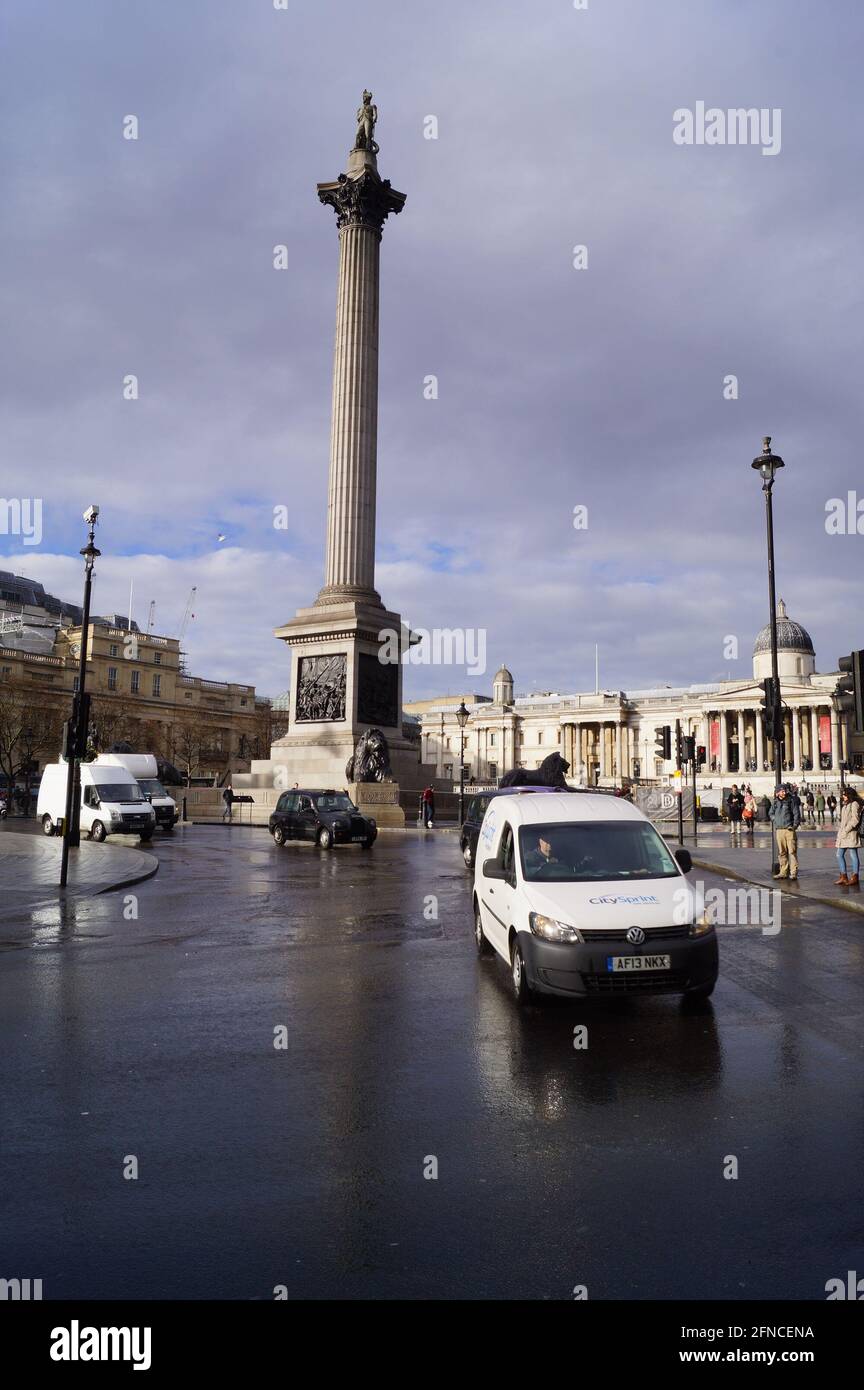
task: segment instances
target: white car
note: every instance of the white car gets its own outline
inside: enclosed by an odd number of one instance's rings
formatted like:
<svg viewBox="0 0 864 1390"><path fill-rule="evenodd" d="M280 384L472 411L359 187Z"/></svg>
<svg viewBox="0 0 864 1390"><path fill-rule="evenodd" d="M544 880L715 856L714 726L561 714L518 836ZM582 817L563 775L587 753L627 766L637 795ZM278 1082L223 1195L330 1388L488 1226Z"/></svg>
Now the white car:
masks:
<svg viewBox="0 0 864 1390"><path fill-rule="evenodd" d="M510 968L515 998L522 1004L539 993L580 998L629 994L680 993L691 998L706 998L713 992L718 970L717 937L702 900L685 879L692 865L687 849L671 850L646 816L626 799L588 793L496 798L491 801L481 827L477 849L473 901L477 952L482 956L497 952Z"/></svg>

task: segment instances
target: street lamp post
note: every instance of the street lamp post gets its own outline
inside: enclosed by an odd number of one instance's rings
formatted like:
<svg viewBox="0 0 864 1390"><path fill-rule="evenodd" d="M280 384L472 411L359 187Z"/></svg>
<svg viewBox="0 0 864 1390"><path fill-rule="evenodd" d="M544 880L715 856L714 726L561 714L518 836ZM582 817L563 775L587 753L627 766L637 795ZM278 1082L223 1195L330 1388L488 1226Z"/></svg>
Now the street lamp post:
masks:
<svg viewBox="0 0 864 1390"><path fill-rule="evenodd" d="M465 729L470 715L463 698L456 712L456 716L460 731L460 764L459 795L459 819L460 829L464 822L464 761Z"/></svg>
<svg viewBox="0 0 864 1390"><path fill-rule="evenodd" d="M783 459L771 452L771 436L766 436L763 440L762 454L753 459L751 467L760 473L766 508L766 528L767 538L772 678L772 685L775 701L773 727L773 762L775 789L782 784L782 752L781 733L778 716L780 712L780 688L779 683L774 550L773 511L772 493L777 470L785 466ZM771 845L772 873L778 872L775 826L771 820Z"/></svg>
<svg viewBox="0 0 864 1390"><path fill-rule="evenodd" d="M24 732L25 762L24 814L29 818L30 808L30 782L32 755L34 742L34 737L33 730L29 728Z"/></svg>
<svg viewBox="0 0 864 1390"><path fill-rule="evenodd" d="M94 534L99 512L98 506L92 504L82 516L88 526L88 541L80 552L85 560L85 578L79 662L78 689L73 700L73 739L67 741L66 751L68 768L61 866L60 886L65 887L67 882L69 849L80 846L80 761L86 751L87 730L86 670L93 563L101 553L95 546Z"/></svg>

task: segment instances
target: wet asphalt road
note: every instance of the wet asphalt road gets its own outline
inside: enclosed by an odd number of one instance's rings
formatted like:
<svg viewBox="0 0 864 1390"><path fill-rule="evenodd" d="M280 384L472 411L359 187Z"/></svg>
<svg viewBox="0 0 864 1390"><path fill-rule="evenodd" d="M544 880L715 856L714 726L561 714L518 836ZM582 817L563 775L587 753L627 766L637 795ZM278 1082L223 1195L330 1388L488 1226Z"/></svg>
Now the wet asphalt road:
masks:
<svg viewBox="0 0 864 1390"><path fill-rule="evenodd" d="M864 1268L862 1061L864 918L800 902L786 904L779 936L746 925L721 928L721 978L711 1006L688 1014L673 997L577 1006L558 1002L518 1012L502 962L477 961L471 935L470 894L454 835L383 835L373 850L276 849L265 831L200 826L154 844L162 864L154 879L126 892L38 912L30 919L0 916L3 1094L1 1168L3 1277L43 1278L45 1298L268 1298L283 1284L291 1297L568 1299L581 1283L591 1298L823 1298L826 1279ZM588 1023L588 1050L572 1048L576 1023ZM737 1156L738 1180L724 1180L724 1162ZM138 1180L122 1177L130 1155L138 1158ZM437 1158L437 1180L422 1176L428 1157ZM283 1024L288 1046L274 1049L274 1030Z"/></svg>

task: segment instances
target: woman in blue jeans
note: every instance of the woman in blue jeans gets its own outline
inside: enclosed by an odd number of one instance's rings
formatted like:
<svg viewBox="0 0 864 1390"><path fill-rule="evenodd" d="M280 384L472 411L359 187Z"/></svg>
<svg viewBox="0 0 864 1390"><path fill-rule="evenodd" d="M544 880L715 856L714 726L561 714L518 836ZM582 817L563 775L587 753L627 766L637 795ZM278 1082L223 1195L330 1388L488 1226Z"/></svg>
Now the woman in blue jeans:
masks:
<svg viewBox="0 0 864 1390"><path fill-rule="evenodd" d="M835 881L838 886L859 886L859 853L862 804L854 789L846 787L842 792L839 825L835 841L840 877Z"/></svg>

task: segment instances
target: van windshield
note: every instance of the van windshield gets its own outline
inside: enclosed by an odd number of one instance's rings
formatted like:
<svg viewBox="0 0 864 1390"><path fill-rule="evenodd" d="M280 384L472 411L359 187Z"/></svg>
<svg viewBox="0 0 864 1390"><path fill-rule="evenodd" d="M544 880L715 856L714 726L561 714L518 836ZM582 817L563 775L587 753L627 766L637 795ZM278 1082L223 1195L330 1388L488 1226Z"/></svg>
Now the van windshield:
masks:
<svg viewBox="0 0 864 1390"><path fill-rule="evenodd" d="M155 796L164 798L170 796L158 779L139 779L139 786L146 795Z"/></svg>
<svg viewBox="0 0 864 1390"><path fill-rule="evenodd" d="M680 871L665 843L653 826L639 821L554 823L520 827L519 838L523 874L526 881L615 881L652 879L678 876Z"/></svg>
<svg viewBox="0 0 864 1390"><path fill-rule="evenodd" d="M137 782L131 783L109 784L97 784L94 789L101 801L107 803L138 802L145 800L143 794Z"/></svg>

